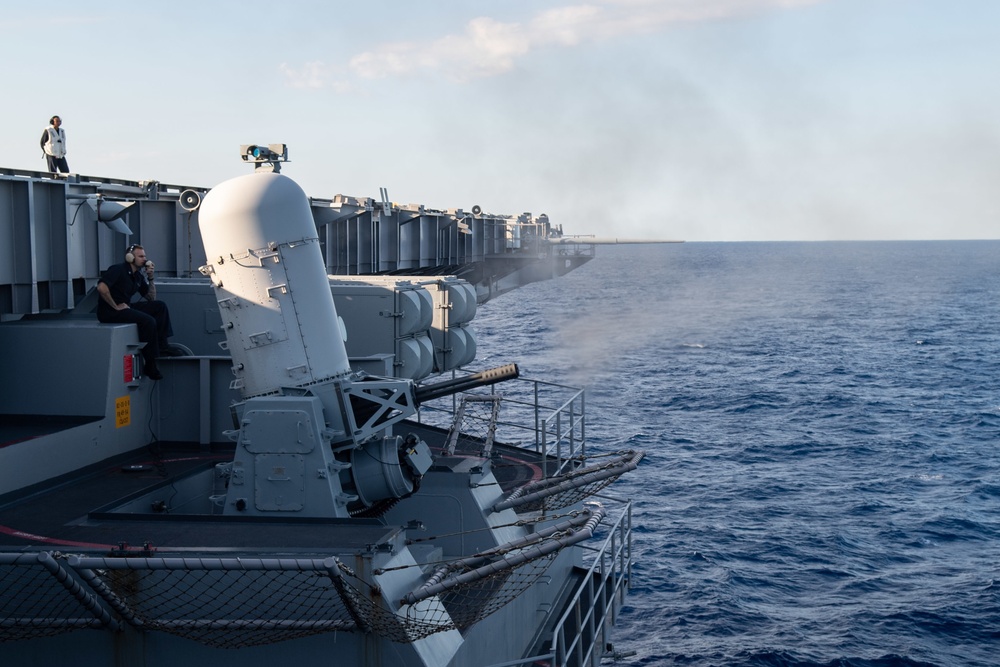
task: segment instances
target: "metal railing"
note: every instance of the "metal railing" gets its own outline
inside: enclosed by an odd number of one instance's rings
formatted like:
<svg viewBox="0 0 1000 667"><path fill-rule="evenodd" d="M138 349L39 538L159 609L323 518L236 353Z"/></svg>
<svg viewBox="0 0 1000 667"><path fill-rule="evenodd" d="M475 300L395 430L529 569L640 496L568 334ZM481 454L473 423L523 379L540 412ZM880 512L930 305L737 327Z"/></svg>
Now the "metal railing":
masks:
<svg viewBox="0 0 1000 667"><path fill-rule="evenodd" d="M595 549L594 559L567 603L566 610L556 623L547 639L548 652L529 656L518 660L495 664L489 667L515 667L547 663L553 667L597 667L605 655L604 650L610 636L610 628L616 622L618 613L631 583L632 543L632 501L602 496L602 500L611 500L622 503L622 511L612 525L609 534L601 545Z"/></svg>
<svg viewBox="0 0 1000 667"><path fill-rule="evenodd" d="M559 475L586 456L586 407L584 390L548 381L521 377L468 393L472 395L501 395L503 407L496 421L497 441L529 448L541 455L552 457L555 463L554 469L543 468L544 477ZM422 422L440 426L445 424L444 419L436 419L443 413L446 417L456 414L460 399L455 395L436 401L430 401L422 406L417 418Z"/></svg>
<svg viewBox="0 0 1000 667"><path fill-rule="evenodd" d="M632 532L631 501L625 501L625 507L597 554L580 587L570 602L568 609L559 620L552 634L552 646L556 665L599 665L612 625L617 621L617 615L631 582L631 544Z"/></svg>

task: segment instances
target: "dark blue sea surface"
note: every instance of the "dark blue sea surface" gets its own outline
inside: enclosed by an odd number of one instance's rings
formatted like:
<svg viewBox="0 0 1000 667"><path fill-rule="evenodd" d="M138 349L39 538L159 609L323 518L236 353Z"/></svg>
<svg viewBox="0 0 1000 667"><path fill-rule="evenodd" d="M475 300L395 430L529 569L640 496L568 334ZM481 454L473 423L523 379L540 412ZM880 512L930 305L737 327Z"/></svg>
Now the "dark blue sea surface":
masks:
<svg viewBox="0 0 1000 667"><path fill-rule="evenodd" d="M588 392L588 441L594 450L640 448L648 453L641 466L608 490L635 501L634 582L614 635L617 650L638 652L619 664L645 665L904 666L1000 665L1000 241L956 242L697 243L598 248L597 259L563 278L526 287L483 305L475 322L483 366L517 361L524 375L584 386Z"/></svg>

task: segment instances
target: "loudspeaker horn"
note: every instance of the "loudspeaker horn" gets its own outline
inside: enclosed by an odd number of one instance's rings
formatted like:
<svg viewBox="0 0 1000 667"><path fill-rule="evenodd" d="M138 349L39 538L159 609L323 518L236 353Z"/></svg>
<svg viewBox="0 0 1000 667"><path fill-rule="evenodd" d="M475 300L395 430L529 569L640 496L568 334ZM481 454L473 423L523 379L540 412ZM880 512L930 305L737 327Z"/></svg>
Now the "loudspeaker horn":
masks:
<svg viewBox="0 0 1000 667"><path fill-rule="evenodd" d="M190 189L186 189L181 192L179 196L179 203L182 209L190 212L196 210L200 206L201 200L201 196L197 191Z"/></svg>
<svg viewBox="0 0 1000 667"><path fill-rule="evenodd" d="M479 215L482 211L481 207L479 205L475 205L472 207L472 211L474 215Z"/></svg>

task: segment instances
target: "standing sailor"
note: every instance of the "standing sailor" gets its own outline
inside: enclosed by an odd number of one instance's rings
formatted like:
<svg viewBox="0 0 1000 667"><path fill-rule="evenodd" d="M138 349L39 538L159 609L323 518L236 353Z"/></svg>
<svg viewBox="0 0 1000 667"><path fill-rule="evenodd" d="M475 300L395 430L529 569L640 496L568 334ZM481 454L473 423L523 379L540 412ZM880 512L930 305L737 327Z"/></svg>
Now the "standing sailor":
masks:
<svg viewBox="0 0 1000 667"><path fill-rule="evenodd" d="M53 116L50 120L50 125L43 132L40 144L47 161L48 171L54 172L70 173L66 159L66 137L65 132L61 127L61 120L59 116Z"/></svg>

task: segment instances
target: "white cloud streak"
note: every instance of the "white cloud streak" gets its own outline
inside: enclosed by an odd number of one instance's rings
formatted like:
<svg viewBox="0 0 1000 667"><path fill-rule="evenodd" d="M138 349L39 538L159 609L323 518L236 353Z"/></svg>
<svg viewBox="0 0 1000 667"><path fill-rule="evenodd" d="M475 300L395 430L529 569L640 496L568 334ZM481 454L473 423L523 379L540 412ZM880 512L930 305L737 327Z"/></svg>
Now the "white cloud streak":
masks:
<svg viewBox="0 0 1000 667"><path fill-rule="evenodd" d="M437 39L388 43L350 58L346 68L359 80L372 80L419 75L439 76L458 83L505 73L513 69L518 61L535 51L550 48L567 48L586 43L652 33L677 23L724 20L771 10L786 10L817 4L827 0L596 0L589 3L563 6L538 13L525 22L504 22L488 17L478 17L469 21L461 33L442 36ZM345 90L349 88L339 77L343 70L312 61L296 69L284 64L282 70L290 86L305 88L326 88L332 86Z"/></svg>

